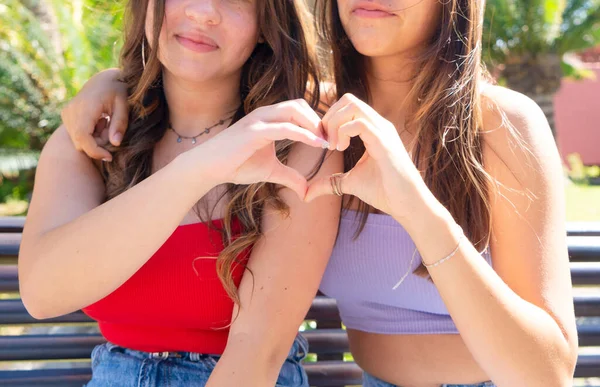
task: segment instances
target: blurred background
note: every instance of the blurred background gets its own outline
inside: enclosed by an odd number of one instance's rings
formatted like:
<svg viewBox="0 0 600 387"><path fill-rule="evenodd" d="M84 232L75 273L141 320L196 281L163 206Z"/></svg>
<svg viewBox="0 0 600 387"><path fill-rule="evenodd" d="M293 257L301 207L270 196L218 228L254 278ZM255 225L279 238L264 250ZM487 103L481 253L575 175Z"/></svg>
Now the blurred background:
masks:
<svg viewBox="0 0 600 387"><path fill-rule="evenodd" d="M60 125L60 107L76 94L86 80L100 70L116 66L122 41L120 33L124 6L124 1L90 0L3 0L0 7L0 215L26 215L38 155L49 135ZM542 107L553 129L565 166L565 188L567 192L568 221L600 220L600 0L488 0L484 28L484 61L499 83L530 96Z"/></svg>
<svg viewBox="0 0 600 387"><path fill-rule="evenodd" d="M567 218L568 222L600 222L600 0L488 0L484 25L483 58L488 69L500 84L528 95L541 106L551 126L564 163L564 178L567 201ZM60 109L96 71L117 66L121 43L121 27L125 1L95 0L1 0L0 7L0 217L26 215L39 153L50 135L60 124ZM582 269L578 284L595 285L577 288L584 295L575 300L580 332L590 345L600 346L600 261L593 255L594 263L572 263L572 269ZM4 325L0 324L0 339L10 339L19 335L52 334L98 334L96 325L90 322L77 325L31 324L26 316L16 324L7 314ZM16 280L16 252L8 252L4 267L0 265L0 282L5 284L3 292L0 288L0 301L14 309L19 301ZM16 362L0 361L0 369L26 369L50 367L47 363L26 361ZM600 385L600 367L584 374L597 377L578 380L577 385ZM58 361L52 367L82 367L82 362ZM588 358L583 358L582 363L594 357L600 365L600 352L590 348ZM598 238L581 241L583 247L590 246L598 250ZM300 330L312 330L318 327L314 321L306 321ZM352 361L351 354L345 353L342 359ZM310 354L307 362L316 361L316 355ZM5 239L19 234L4 234Z"/></svg>

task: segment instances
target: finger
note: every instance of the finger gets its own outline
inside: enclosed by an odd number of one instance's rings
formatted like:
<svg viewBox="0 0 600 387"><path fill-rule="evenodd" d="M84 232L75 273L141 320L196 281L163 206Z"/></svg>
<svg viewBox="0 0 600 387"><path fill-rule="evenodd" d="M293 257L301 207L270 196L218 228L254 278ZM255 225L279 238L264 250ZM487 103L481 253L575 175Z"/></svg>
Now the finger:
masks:
<svg viewBox="0 0 600 387"><path fill-rule="evenodd" d="M336 139L335 146L337 150L341 150L340 139L340 133L339 131L342 126L357 119L362 117L362 115L358 108L355 104L350 103L338 110L336 114L333 116L331 118L328 125L328 133L332 133Z"/></svg>
<svg viewBox="0 0 600 387"><path fill-rule="evenodd" d="M353 95L349 93L345 93L332 107L323 118L322 122L328 136L327 138L330 142L331 146L331 150L337 149L338 141L338 136L337 129L340 125L339 121L344 119L349 120L356 116L360 115L362 105L369 106ZM344 113L344 115L340 117L340 112Z"/></svg>
<svg viewBox="0 0 600 387"><path fill-rule="evenodd" d="M112 156L110 152L103 148L98 145L94 137L90 135L83 135L79 137L79 142L83 151L91 158L106 161L112 161Z"/></svg>
<svg viewBox="0 0 600 387"><path fill-rule="evenodd" d="M343 151L349 147L351 138L358 136L360 137L364 144L367 152L374 158L381 154L379 147L380 142L372 124L365 118L358 118L344 124L338 129L338 135L341 139L338 145L338 149Z"/></svg>
<svg viewBox="0 0 600 387"><path fill-rule="evenodd" d="M290 167L284 165L278 162L277 165L269 177L267 181L271 183L279 184L288 188L295 192L298 196L300 200L304 200L306 194L307 186L307 182L305 177L296 170Z"/></svg>
<svg viewBox="0 0 600 387"><path fill-rule="evenodd" d="M321 118L319 115L310 105L305 99L297 99L296 101L300 106L305 111L307 116L311 121L312 125L316 125L319 126L321 122Z"/></svg>
<svg viewBox="0 0 600 387"><path fill-rule="evenodd" d="M128 126L128 107L127 102L124 98L117 97L113 104L113 113L110 119L109 130L109 138L111 142L114 146L119 146L121 143Z"/></svg>
<svg viewBox="0 0 600 387"><path fill-rule="evenodd" d="M336 190L340 193L345 194L349 194L348 177L348 173L337 176L333 182L332 180L332 176L321 177L313 180L308 184L308 188L305 197L305 202L309 202L321 196L330 195L337 195ZM332 184L337 184L335 189Z"/></svg>
<svg viewBox="0 0 600 387"><path fill-rule="evenodd" d="M320 118L316 112L303 100L296 100L292 101L287 101L273 106L267 107L262 111L262 119L266 122L289 122L308 130L318 136L322 137L320 122L321 122Z"/></svg>
<svg viewBox="0 0 600 387"><path fill-rule="evenodd" d="M102 113L96 124L94 128L94 133L92 133L96 136L104 130L108 128L110 117L107 113Z"/></svg>
<svg viewBox="0 0 600 387"><path fill-rule="evenodd" d="M108 143L108 126L110 117L106 113L102 113L100 118L96 124L94 131L92 135L98 146L105 147Z"/></svg>
<svg viewBox="0 0 600 387"><path fill-rule="evenodd" d="M280 123L272 123L264 125L261 130L257 131L257 135L259 139L273 141L279 141L287 139L292 141L301 142L314 147L319 147L325 149L329 147L328 142L311 131L288 122L282 122Z"/></svg>
<svg viewBox="0 0 600 387"><path fill-rule="evenodd" d="M320 177L315 179L314 179L309 183L308 187L307 192L304 199L305 202L310 202L317 198L321 196L328 195L334 195L331 185L330 181L330 177Z"/></svg>
<svg viewBox="0 0 600 387"><path fill-rule="evenodd" d="M100 133L96 132L94 135L94 138L98 146L102 147L106 147L109 143L109 132L108 128L104 128Z"/></svg>
<svg viewBox="0 0 600 387"><path fill-rule="evenodd" d="M330 126L329 123L332 117L334 117L338 111L338 110L342 109L345 105L340 104L338 100L338 103L334 104L327 112L321 121L321 125L325 133L325 137L329 143L329 150L336 150L337 146L338 139L336 131L329 130Z"/></svg>
<svg viewBox="0 0 600 387"><path fill-rule="evenodd" d="M62 115L63 123L72 141L75 148L79 151L83 150L83 146L84 138L93 136L93 133L98 122L97 119L94 119L87 116L82 116L81 120L75 121L70 120L67 115Z"/></svg>
<svg viewBox="0 0 600 387"><path fill-rule="evenodd" d="M333 115L334 116L337 112L337 111L344 107L352 101L350 97L352 95L350 94L345 94L329 108L325 115L323 116L322 121L325 125L327 125Z"/></svg>

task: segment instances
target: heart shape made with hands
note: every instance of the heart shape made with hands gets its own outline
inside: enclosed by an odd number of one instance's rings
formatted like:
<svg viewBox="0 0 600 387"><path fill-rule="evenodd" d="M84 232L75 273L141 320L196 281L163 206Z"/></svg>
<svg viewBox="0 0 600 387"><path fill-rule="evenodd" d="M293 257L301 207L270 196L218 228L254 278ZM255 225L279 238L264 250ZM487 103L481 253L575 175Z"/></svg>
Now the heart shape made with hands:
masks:
<svg viewBox="0 0 600 387"><path fill-rule="evenodd" d="M420 174L403 144L396 127L367 104L351 94L346 94L332 106L322 119L321 126L330 145L329 149L342 152L348 150L352 138L359 137L364 144L365 152L353 168L346 172L310 180L304 200L309 202L322 195L351 195L385 213L392 213L392 203L409 202L414 199L415 192L421 192L424 185Z"/></svg>

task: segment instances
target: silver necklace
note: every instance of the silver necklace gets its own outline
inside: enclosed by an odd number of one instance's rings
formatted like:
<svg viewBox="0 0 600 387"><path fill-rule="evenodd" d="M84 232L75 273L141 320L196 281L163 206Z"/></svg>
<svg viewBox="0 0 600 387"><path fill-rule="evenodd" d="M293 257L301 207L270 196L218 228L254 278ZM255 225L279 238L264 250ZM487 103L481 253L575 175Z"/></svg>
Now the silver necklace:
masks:
<svg viewBox="0 0 600 387"><path fill-rule="evenodd" d="M211 129L215 128L215 127L223 125L226 122L233 118L235 114L234 114L219 121L213 125L209 127L207 127L201 132L198 135L194 136L185 136L178 133L173 127L169 121L169 129L175 133L178 137L176 142L181 143L184 139L188 140L191 140L192 144L196 144L197 140L197 138L203 135L208 134L210 133Z"/></svg>

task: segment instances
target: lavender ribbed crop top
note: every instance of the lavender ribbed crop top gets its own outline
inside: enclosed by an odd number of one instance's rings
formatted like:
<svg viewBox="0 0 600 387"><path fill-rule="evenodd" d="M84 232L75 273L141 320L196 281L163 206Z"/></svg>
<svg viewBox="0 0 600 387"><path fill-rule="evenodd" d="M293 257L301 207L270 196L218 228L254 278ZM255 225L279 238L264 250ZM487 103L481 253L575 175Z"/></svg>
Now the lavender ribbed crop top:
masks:
<svg viewBox="0 0 600 387"><path fill-rule="evenodd" d="M410 273L395 291L393 288L407 271L415 246L409 235L399 223L391 216L380 214L370 214L365 228L357 239L353 240L358 223L355 211L345 211L342 215L338 238L321 284L320 289L324 294L336 299L343 323L349 328L373 333L392 334L454 334L458 332L434 284L426 278L422 278L412 273L419 265L421 261L417 251ZM491 266L491 256L486 252L482 255Z"/></svg>

